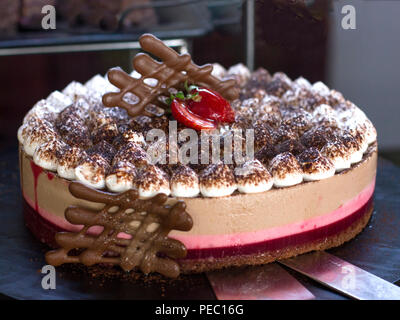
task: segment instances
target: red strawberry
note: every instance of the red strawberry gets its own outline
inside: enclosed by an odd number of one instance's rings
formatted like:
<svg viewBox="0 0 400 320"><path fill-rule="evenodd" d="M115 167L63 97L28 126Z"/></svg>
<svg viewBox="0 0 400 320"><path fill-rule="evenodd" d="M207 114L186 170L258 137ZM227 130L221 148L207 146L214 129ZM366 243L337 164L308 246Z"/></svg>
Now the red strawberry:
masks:
<svg viewBox="0 0 400 320"><path fill-rule="evenodd" d="M194 113L188 108L187 104L188 100L183 100L178 98L174 98L171 103L171 111L173 116L177 121L186 126L197 130L208 129L214 129L216 126L216 122L210 119L204 118Z"/></svg>
<svg viewBox="0 0 400 320"><path fill-rule="evenodd" d="M200 88L194 87L189 93L192 98L187 101L187 105L190 110L194 113L204 118L214 120L217 122L221 122L230 123L234 122L235 118L234 112L230 105L228 101L223 98L219 93L211 89L199 87Z"/></svg>

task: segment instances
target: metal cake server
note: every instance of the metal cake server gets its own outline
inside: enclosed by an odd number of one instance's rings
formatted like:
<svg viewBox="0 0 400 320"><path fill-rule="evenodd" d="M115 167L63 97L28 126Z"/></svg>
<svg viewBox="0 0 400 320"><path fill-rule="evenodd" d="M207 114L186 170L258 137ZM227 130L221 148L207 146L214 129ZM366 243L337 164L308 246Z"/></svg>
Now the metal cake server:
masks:
<svg viewBox="0 0 400 320"><path fill-rule="evenodd" d="M208 272L207 276L215 294L218 300L306 300L315 298L313 294L309 291L284 269L276 263L267 264L267 265L236 268L231 268L228 270L221 270L213 272Z"/></svg>
<svg viewBox="0 0 400 320"><path fill-rule="evenodd" d="M400 300L400 287L393 284L374 275L335 256L322 251L318 251L305 254L292 258L278 261L282 264L324 285L352 298L362 300Z"/></svg>

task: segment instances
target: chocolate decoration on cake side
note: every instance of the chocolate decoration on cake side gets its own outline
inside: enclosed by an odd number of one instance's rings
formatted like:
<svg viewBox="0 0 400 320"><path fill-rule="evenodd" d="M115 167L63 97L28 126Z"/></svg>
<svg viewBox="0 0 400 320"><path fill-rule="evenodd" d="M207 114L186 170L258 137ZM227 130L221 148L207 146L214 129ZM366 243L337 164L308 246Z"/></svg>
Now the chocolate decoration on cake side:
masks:
<svg viewBox="0 0 400 320"><path fill-rule="evenodd" d="M165 276L174 278L178 276L180 272L179 264L172 259L180 259L186 257L186 247L179 241L168 237L169 232L173 230L188 231L192 228L193 222L189 214L185 211L187 205L181 200L171 205L166 203L168 198L165 194L159 194L149 200L140 200L138 192L132 189L120 194L113 194L96 190L76 182L71 182L69 188L71 194L78 198L93 202L104 203L105 207L98 211L91 210L81 207L69 206L65 212L66 219L72 224L85 226L78 233L68 232L61 232L56 235L56 241L60 248L46 253L46 262L56 267L65 263L81 263L87 266L104 263L118 265L125 271L130 271L137 267L144 273L157 272ZM89 229L93 227L102 227L101 233L94 235ZM75 254L71 253L75 250L79 251Z"/></svg>

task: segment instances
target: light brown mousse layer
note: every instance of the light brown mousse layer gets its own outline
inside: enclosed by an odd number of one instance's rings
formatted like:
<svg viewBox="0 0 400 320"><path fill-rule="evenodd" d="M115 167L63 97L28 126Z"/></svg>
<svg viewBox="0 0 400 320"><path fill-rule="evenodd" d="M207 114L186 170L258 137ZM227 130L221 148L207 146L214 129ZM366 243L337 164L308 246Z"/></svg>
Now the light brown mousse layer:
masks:
<svg viewBox="0 0 400 320"><path fill-rule="evenodd" d="M171 236L182 234L187 236L229 234L243 232L251 232L291 224L332 212L348 201L352 199L373 182L376 176L377 158L377 147L375 143L369 149L361 162L350 169L323 180L313 182L309 182L286 188L274 189L261 193L251 194L234 194L230 196L218 198L183 198L187 205L187 210L193 218L193 227L191 231L182 233L177 231L171 232ZM31 164L31 158L20 148L21 185L24 195L33 202L36 202L39 208L49 214L64 219L64 210L71 205L79 205L98 209L101 205L87 202L73 197L68 190L69 181L60 177L55 173L48 174L45 170L37 176L35 193L35 179Z"/></svg>
<svg viewBox="0 0 400 320"><path fill-rule="evenodd" d="M223 268L232 267L239 267L245 265L257 265L270 263L277 260L281 260L312 251L326 250L335 247L339 246L352 239L361 232L368 222L373 212L372 202L370 207L367 211L361 218L357 220L344 230L334 235L316 240L294 245L286 246L284 248L276 250L270 250L260 253L245 255L236 255L219 258L189 259L180 260L180 265L183 273L195 273L206 272Z"/></svg>

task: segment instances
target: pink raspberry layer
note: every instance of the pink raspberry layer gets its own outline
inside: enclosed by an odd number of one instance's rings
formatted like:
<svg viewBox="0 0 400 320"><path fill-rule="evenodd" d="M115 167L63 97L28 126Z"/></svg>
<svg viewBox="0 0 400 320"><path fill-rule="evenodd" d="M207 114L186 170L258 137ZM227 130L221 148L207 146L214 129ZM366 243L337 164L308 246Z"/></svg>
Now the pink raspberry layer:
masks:
<svg viewBox="0 0 400 320"><path fill-rule="evenodd" d="M362 217L372 207L375 180L359 194L332 212L323 214L307 220L283 226L258 231L224 235L203 235L194 237L185 235L180 235L176 238L184 243L188 250L187 259L196 259L210 257L221 258L227 256L254 254L269 251L277 250L291 246L298 245L334 235L344 230ZM236 244L234 245L225 245L227 244Z"/></svg>
<svg viewBox="0 0 400 320"><path fill-rule="evenodd" d="M257 254L315 241L337 234L346 229L365 215L372 207L375 182L373 182L367 187L361 193L332 212L323 214L308 220L287 225L258 231L223 235L181 235L173 237L184 243L188 250L187 259L223 258L229 256ZM56 233L62 231L78 231L82 227L73 225L64 219L47 213L39 207L37 212L34 208L34 203L24 195L24 212L26 224L35 236L43 242L53 247L57 246L54 239ZM96 233L95 228L92 232Z"/></svg>

